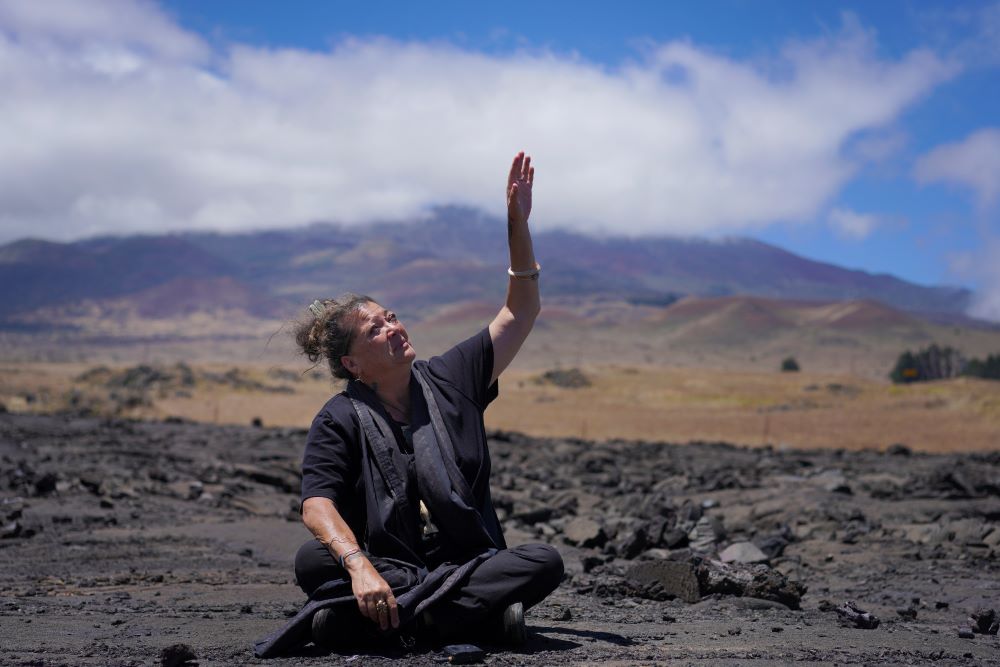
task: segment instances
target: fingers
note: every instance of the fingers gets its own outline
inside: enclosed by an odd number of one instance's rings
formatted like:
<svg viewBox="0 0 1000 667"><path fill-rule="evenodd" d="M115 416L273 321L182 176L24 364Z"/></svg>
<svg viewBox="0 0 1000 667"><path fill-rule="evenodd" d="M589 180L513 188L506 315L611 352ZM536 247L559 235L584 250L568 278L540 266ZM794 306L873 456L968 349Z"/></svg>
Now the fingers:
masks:
<svg viewBox="0 0 1000 667"><path fill-rule="evenodd" d="M385 618L387 617L387 613L381 611L379 603L382 598L369 598L359 602L359 608L363 616L364 616L384 630L386 626Z"/></svg>
<svg viewBox="0 0 1000 667"><path fill-rule="evenodd" d="M508 178L508 184L512 183L519 178L522 170L524 155L523 151L516 154L513 160Z"/></svg>
<svg viewBox="0 0 1000 667"><path fill-rule="evenodd" d="M531 167L528 172L527 182L529 186L533 186L534 174L535 170L534 167Z"/></svg>
<svg viewBox="0 0 1000 667"><path fill-rule="evenodd" d="M389 628L389 609L387 604L384 600L380 600L377 604L377 617L380 630L384 632Z"/></svg>
<svg viewBox="0 0 1000 667"><path fill-rule="evenodd" d="M378 616L376 608L376 600L372 598L358 599L359 610L364 617L374 622L378 623Z"/></svg>
<svg viewBox="0 0 1000 667"><path fill-rule="evenodd" d="M359 610L363 616L378 625L381 631L386 631L390 628L399 628L399 615L397 602L391 592L386 593L380 592L358 599Z"/></svg>
<svg viewBox="0 0 1000 667"><path fill-rule="evenodd" d="M525 156L521 167L520 174L520 178L523 180L527 180L528 175L530 172L530 166L531 160L530 156ZM520 154L523 155L523 153Z"/></svg>
<svg viewBox="0 0 1000 667"><path fill-rule="evenodd" d="M376 620L382 632L388 631L390 624L392 628L398 628L399 624L398 609L397 603L394 596L389 592L386 597L382 597L375 601Z"/></svg>
<svg viewBox="0 0 1000 667"><path fill-rule="evenodd" d="M389 609L389 613L391 625L394 629L399 627L399 621L398 606L394 596L390 595L388 599Z"/></svg>

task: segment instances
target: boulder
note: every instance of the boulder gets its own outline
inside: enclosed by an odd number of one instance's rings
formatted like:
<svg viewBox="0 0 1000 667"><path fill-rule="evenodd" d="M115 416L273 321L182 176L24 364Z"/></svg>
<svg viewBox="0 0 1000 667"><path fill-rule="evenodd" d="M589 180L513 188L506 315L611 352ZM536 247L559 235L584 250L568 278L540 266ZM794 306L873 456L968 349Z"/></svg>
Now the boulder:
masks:
<svg viewBox="0 0 1000 667"><path fill-rule="evenodd" d="M972 631L979 634L997 635L1000 628L1000 614L996 611L990 608L983 608L973 613L969 619Z"/></svg>
<svg viewBox="0 0 1000 667"><path fill-rule="evenodd" d="M527 524L532 525L544 522L551 520L555 513L551 507L542 506L513 514L511 518Z"/></svg>
<svg viewBox="0 0 1000 667"><path fill-rule="evenodd" d="M779 602L792 609L798 609L802 595L808 590L803 584L789 579L779 572L763 564L744 565L735 563L723 563L718 561L697 559L696 573L702 595L715 594L757 598Z"/></svg>
<svg viewBox="0 0 1000 667"><path fill-rule="evenodd" d="M768 557L764 552L751 542L738 542L732 544L721 552L720 551L719 557L722 562L727 563L734 562L744 564L768 562Z"/></svg>
<svg viewBox="0 0 1000 667"><path fill-rule="evenodd" d="M663 594L668 597L678 598L689 603L697 602L701 598L698 578L694 567L690 562L662 560L638 562L625 572L626 579L638 588Z"/></svg>
<svg viewBox="0 0 1000 667"><path fill-rule="evenodd" d="M607 535L601 526L594 521L586 518L575 518L566 524L563 530L564 539L571 544L585 548L601 548L607 541Z"/></svg>
<svg viewBox="0 0 1000 667"><path fill-rule="evenodd" d="M194 651L189 645L183 644L175 644L162 649L160 656L160 664L164 667L181 667L196 664L197 656Z"/></svg>
<svg viewBox="0 0 1000 667"><path fill-rule="evenodd" d="M843 473L839 470L826 470L814 476L813 481L817 483L826 491L832 493L838 493L846 495L852 495L852 490Z"/></svg>
<svg viewBox="0 0 1000 667"><path fill-rule="evenodd" d="M688 535L691 549L697 552L705 552L714 551L716 546L725 536L725 531L720 518L713 516L702 516L697 522Z"/></svg>
<svg viewBox="0 0 1000 667"><path fill-rule="evenodd" d="M876 616L860 608L852 601L845 602L842 606L838 607L827 600L821 600L819 607L820 611L827 612L831 611L835 612L841 625L849 627L853 627L861 629L875 629L879 627L880 623L880 619Z"/></svg>
<svg viewBox="0 0 1000 667"><path fill-rule="evenodd" d="M288 493L299 493L301 486L301 480L300 473L290 465L286 466L273 465L266 467L250 464L236 464L234 468L236 473L259 483L277 488Z"/></svg>
<svg viewBox="0 0 1000 667"><path fill-rule="evenodd" d="M983 538L991 528L978 519L967 518L953 521L946 525L952 536L952 540L956 543L963 545L976 545L983 544Z"/></svg>
<svg viewBox="0 0 1000 667"><path fill-rule="evenodd" d="M630 560L635 558L651 545L644 527L640 526L623 540L618 551L620 556Z"/></svg>
<svg viewBox="0 0 1000 667"><path fill-rule="evenodd" d="M666 549L674 549L686 546L688 542L688 533L677 528L664 530L660 542Z"/></svg>
<svg viewBox="0 0 1000 667"><path fill-rule="evenodd" d="M203 485L200 481L194 480L180 481L170 483L165 486L166 493L170 496L184 500L196 500L202 495Z"/></svg>

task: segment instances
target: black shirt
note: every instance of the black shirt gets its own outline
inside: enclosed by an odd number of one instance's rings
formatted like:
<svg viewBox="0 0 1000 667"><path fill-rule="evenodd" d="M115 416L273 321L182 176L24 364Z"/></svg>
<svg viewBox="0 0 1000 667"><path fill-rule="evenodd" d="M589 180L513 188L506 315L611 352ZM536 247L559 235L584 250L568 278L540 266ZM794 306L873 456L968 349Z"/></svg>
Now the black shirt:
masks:
<svg viewBox="0 0 1000 667"><path fill-rule="evenodd" d="M493 368L493 348L488 329L483 330L442 354L427 361L415 361L414 365L423 373L431 388L452 441L459 469L469 483L477 502L489 494L490 462L482 413L498 394L497 382L490 384ZM365 520L363 483L360 458L363 429L349 397L343 391L330 399L313 420L307 439L302 469L302 501L311 497L329 498L359 540L363 540ZM395 420L387 419L396 437L397 447L393 454L399 471L412 469L412 450ZM417 485L411 473L404 476L412 507L418 507ZM411 376L411 399L421 391L418 382Z"/></svg>

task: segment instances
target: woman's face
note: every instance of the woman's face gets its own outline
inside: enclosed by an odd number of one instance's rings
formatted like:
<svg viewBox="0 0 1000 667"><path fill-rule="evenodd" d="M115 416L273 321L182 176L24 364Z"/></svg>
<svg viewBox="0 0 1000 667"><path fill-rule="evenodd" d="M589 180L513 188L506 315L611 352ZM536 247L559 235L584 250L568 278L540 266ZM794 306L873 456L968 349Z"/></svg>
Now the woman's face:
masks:
<svg viewBox="0 0 1000 667"><path fill-rule="evenodd" d="M394 313L373 302L369 302L355 312L354 335L348 355L342 357L343 366L353 375L365 381L380 377L386 372L404 366L409 367L416 355L414 348L410 344L407 332Z"/></svg>

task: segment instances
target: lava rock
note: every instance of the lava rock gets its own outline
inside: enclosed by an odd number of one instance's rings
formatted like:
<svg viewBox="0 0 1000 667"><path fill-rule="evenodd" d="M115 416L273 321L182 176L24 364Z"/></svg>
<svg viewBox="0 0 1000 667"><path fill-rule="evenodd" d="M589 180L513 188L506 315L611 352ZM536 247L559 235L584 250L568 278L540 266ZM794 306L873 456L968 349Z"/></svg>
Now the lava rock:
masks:
<svg viewBox="0 0 1000 667"><path fill-rule="evenodd" d="M299 472L273 467L267 468L251 464L238 464L234 466L235 472L256 482L277 488L287 493L299 493L301 486L301 477Z"/></svg>
<svg viewBox="0 0 1000 667"><path fill-rule="evenodd" d="M725 531L720 518L713 516L702 516L697 522L692 530L689 532L688 537L691 549L697 552L705 552L714 551L716 545L725 538Z"/></svg>
<svg viewBox="0 0 1000 667"><path fill-rule="evenodd" d="M203 489L203 484L199 481L195 480L193 481L177 481L166 485L167 492L173 497L184 500L196 500L202 495Z"/></svg>
<svg viewBox="0 0 1000 667"><path fill-rule="evenodd" d="M701 596L699 582L692 564L688 562L674 561L645 561L634 565L626 571L625 577L631 583L641 589L663 592L666 596L678 598L689 603L697 602Z"/></svg>
<svg viewBox="0 0 1000 667"><path fill-rule="evenodd" d="M688 533L677 528L673 528L664 531L660 540L660 544L668 549L675 549L685 547L688 543Z"/></svg>
<svg viewBox="0 0 1000 667"><path fill-rule="evenodd" d="M768 561L768 557L764 552L751 542L738 542L731 545L719 553L719 559L724 563L730 563L732 562L744 564L753 563L760 563Z"/></svg>
<svg viewBox="0 0 1000 667"><path fill-rule="evenodd" d="M0 526L0 539L5 539L16 538L22 535L23 528L22 524L18 521L13 521Z"/></svg>
<svg viewBox="0 0 1000 667"><path fill-rule="evenodd" d="M799 609L802 595L807 591L807 587L799 582L791 580L781 573L763 564L744 565L733 563L726 564L716 561L696 559L696 573L702 594L715 594L758 598L779 602L793 609Z"/></svg>
<svg viewBox="0 0 1000 667"><path fill-rule="evenodd" d="M571 544L585 548L601 548L607 541L607 535L602 527L593 520L585 518L575 518L566 524L563 531L564 539Z"/></svg>
<svg viewBox="0 0 1000 667"><path fill-rule="evenodd" d="M793 538L791 529L787 525L783 527L781 532L757 537L753 540L753 544L765 554L768 560L774 560L782 556L786 547L790 544Z"/></svg>
<svg viewBox="0 0 1000 667"><path fill-rule="evenodd" d="M829 470L816 475L814 478L826 492L848 495L852 495L853 491L848 483L846 478L842 472L838 470Z"/></svg>
<svg viewBox="0 0 1000 667"><path fill-rule="evenodd" d="M983 608L972 614L969 619L971 626L973 632L981 634L997 635L1000 628L1000 615L994 610L990 608Z"/></svg>
<svg viewBox="0 0 1000 667"><path fill-rule="evenodd" d="M605 558L601 556L589 555L581 559L582 566L584 573L589 573L599 566L605 564Z"/></svg>
<svg viewBox="0 0 1000 667"><path fill-rule="evenodd" d="M37 479L34 484L35 495L40 496L45 496L55 492L58 480L56 473L49 472Z"/></svg>
<svg viewBox="0 0 1000 667"><path fill-rule="evenodd" d="M820 602L820 610L825 612L834 611L838 616L841 625L863 629L876 629L880 624L880 619L876 616L859 608L853 601L847 601L843 606L837 607L826 600Z"/></svg>
<svg viewBox="0 0 1000 667"><path fill-rule="evenodd" d="M551 507L541 507L518 513L514 513L511 518L522 522L531 525L549 521L552 519L555 513Z"/></svg>
<svg viewBox="0 0 1000 667"><path fill-rule="evenodd" d="M184 667L192 663L197 660L197 656L191 647L185 644L177 644L164 648L161 652L160 658L162 667Z"/></svg>
<svg viewBox="0 0 1000 667"><path fill-rule="evenodd" d="M635 558L649 547L650 543L644 528L640 526L623 541L618 551L620 556L626 559L630 560Z"/></svg>

